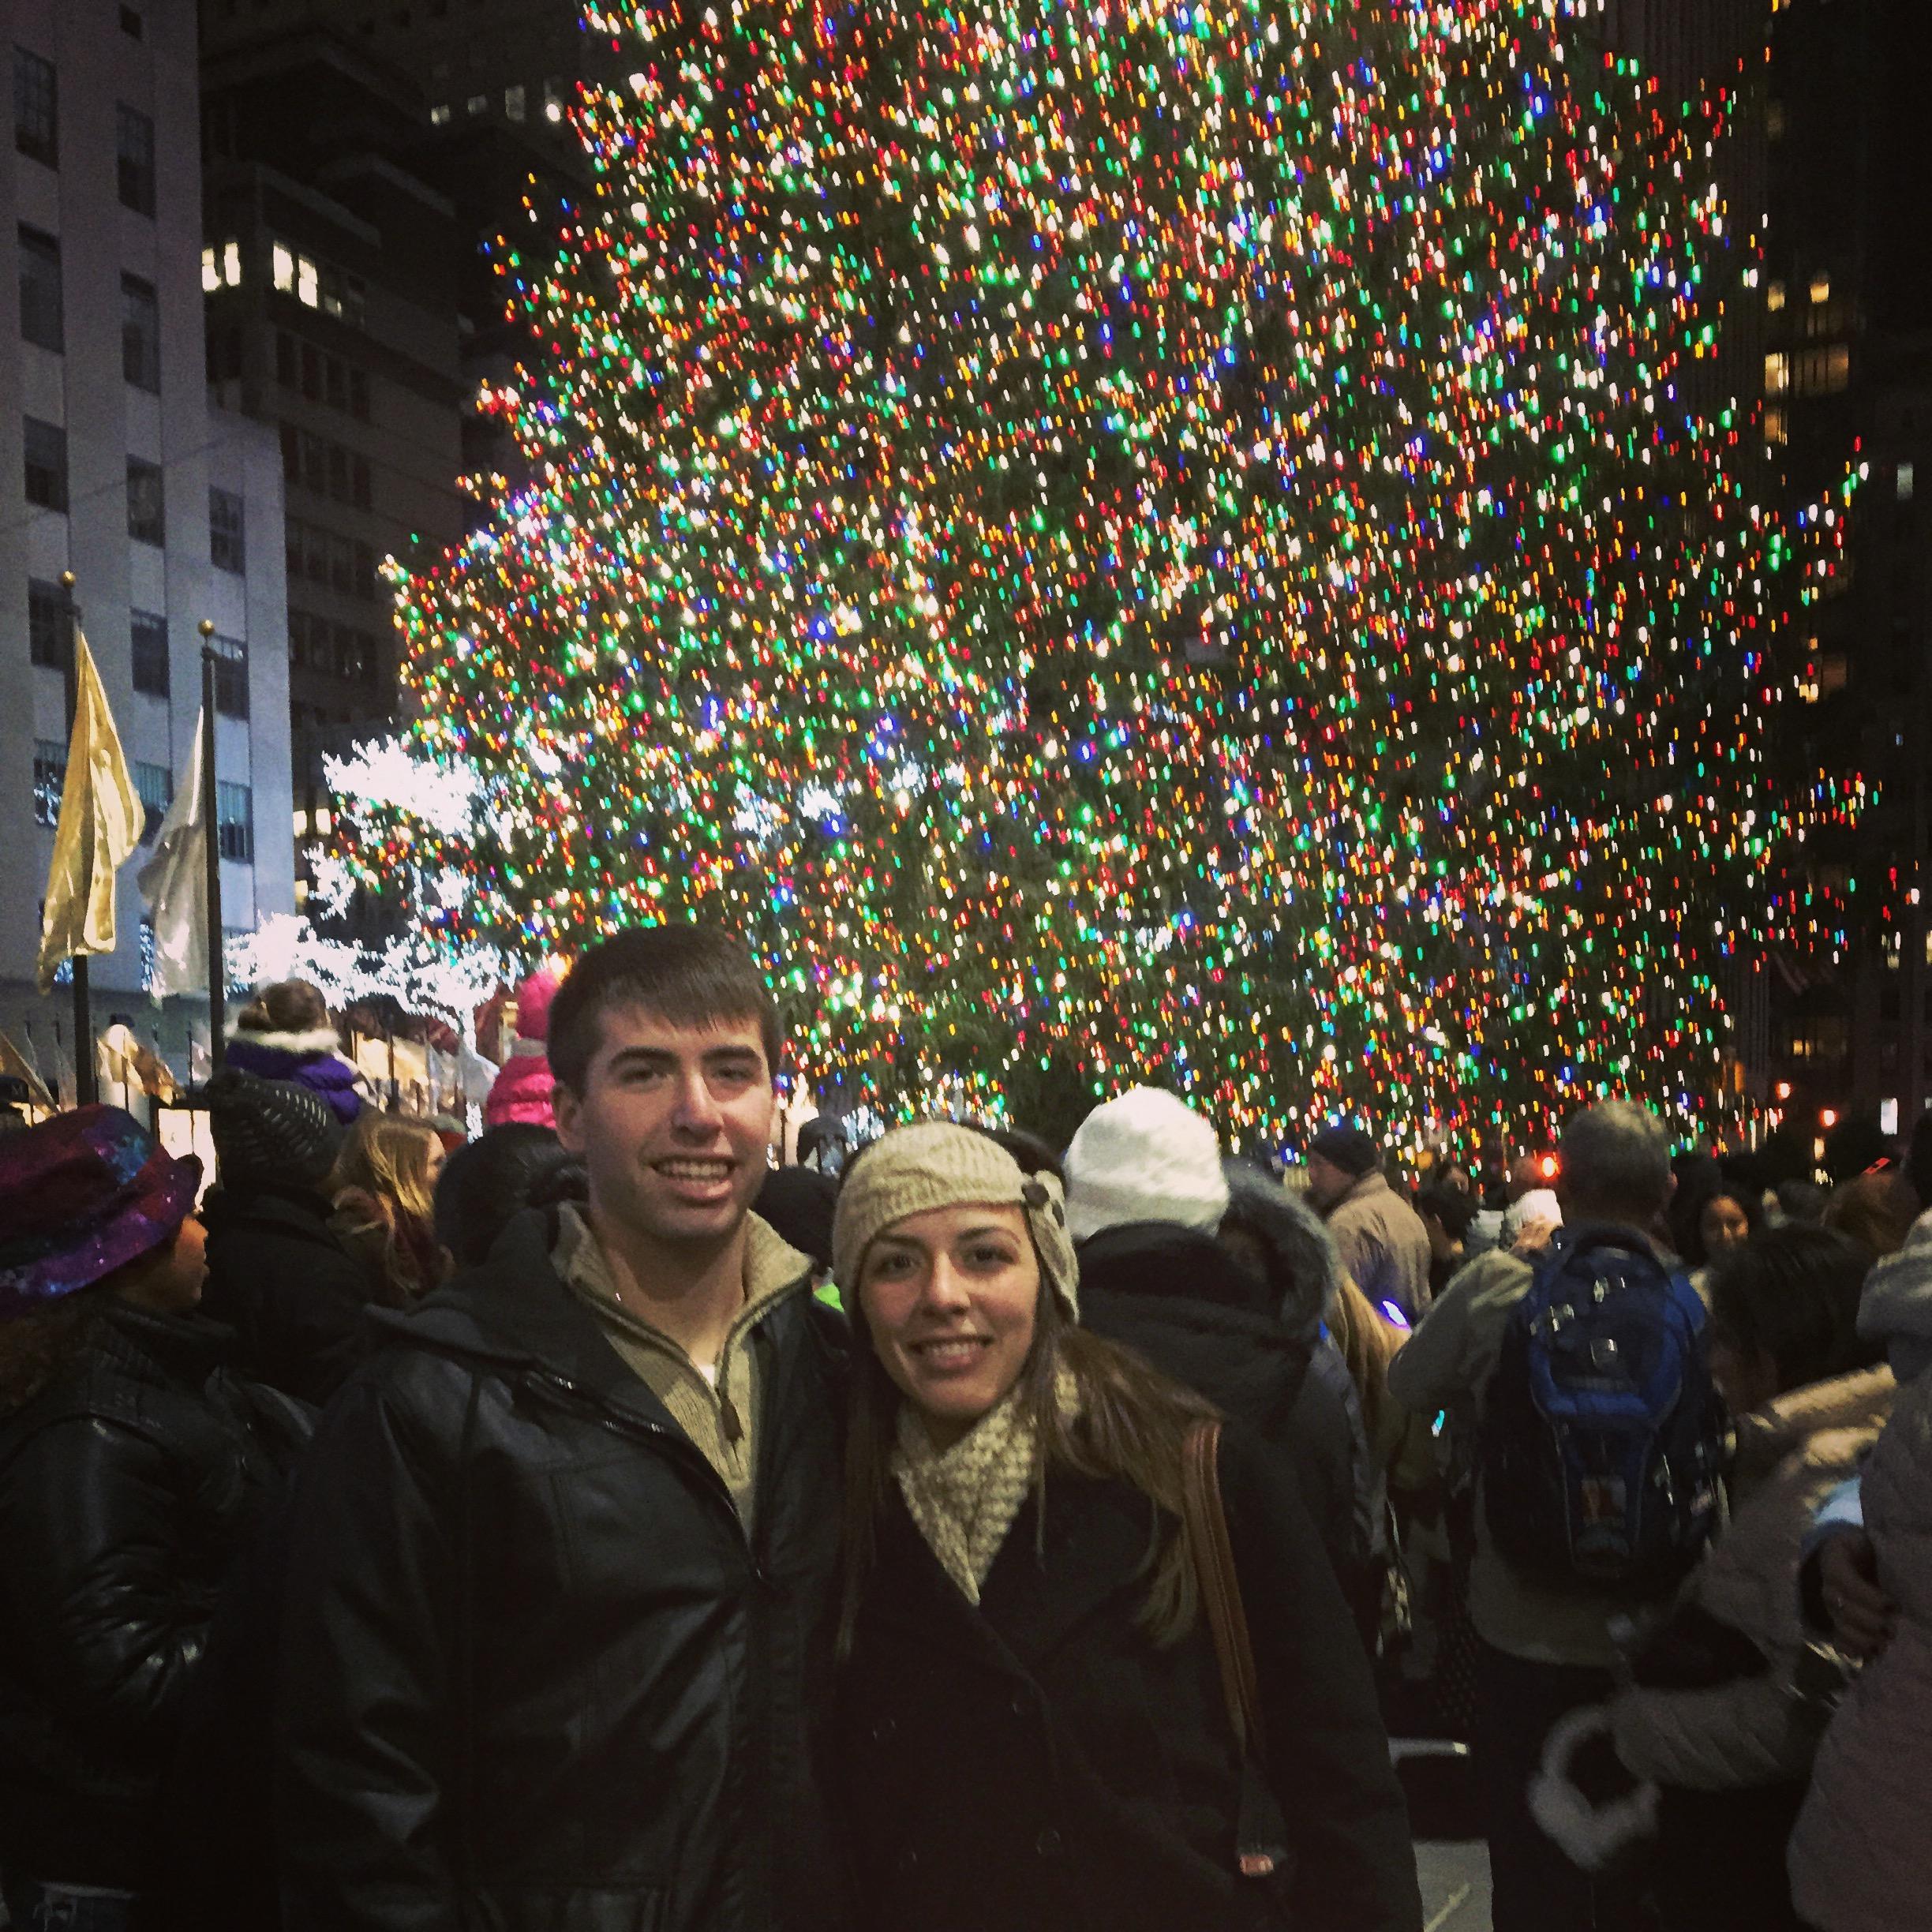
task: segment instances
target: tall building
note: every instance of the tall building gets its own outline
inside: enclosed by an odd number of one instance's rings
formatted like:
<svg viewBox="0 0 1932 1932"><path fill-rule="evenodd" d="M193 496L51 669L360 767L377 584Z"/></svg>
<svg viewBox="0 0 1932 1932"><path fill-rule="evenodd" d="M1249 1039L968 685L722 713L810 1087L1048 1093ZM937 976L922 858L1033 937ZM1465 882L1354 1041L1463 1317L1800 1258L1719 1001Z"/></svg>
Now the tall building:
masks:
<svg viewBox="0 0 1932 1932"><path fill-rule="evenodd" d="M19 294L0 324L0 685L12 721L0 745L0 1026L34 1050L46 1074L70 1063L74 1046L69 999L39 997L32 984L39 922L65 765L69 625L60 579L69 571L124 747L155 830L189 751L200 706L200 623L211 622L225 657L217 687L217 769L224 923L242 931L294 902L281 455L271 431L211 405L205 379L197 41L191 14L161 0L12 0L12 132L0 146L0 252ZM182 1064L200 1000L145 1002L137 855L118 879L118 949L90 966L97 1028L121 1013Z"/></svg>
<svg viewBox="0 0 1932 1932"><path fill-rule="evenodd" d="M1807 974L1783 1003L1773 1028L1773 1089L1797 1123L1829 1125L1828 1117L1870 1116L1908 1128L1932 1099L1932 928L1924 896L1932 887L1926 765L1932 548L1917 481L1932 482L1932 155L1923 140L1923 80L1932 60L1932 12L1919 0L1786 0L1773 21L1768 112L1770 163L1766 256L1762 286L1766 434L1781 452L1795 500L1804 503L1828 488L1855 450L1867 479L1849 515L1849 569L1796 642L1801 706L1794 723L1798 750L1811 766L1863 773L1877 797L1857 835L1819 847L1814 863L1817 884L1849 899L1851 946L1831 971Z"/></svg>
<svg viewBox="0 0 1932 1932"><path fill-rule="evenodd" d="M470 123L495 122L528 132L533 147L581 167L581 154L561 126L564 107L579 80L621 74L629 66L624 45L585 32L581 0L417 0L402 6L381 0L201 0L204 45L211 54L301 27L326 26L363 54L407 74L421 90L430 124L455 136Z"/></svg>
<svg viewBox="0 0 1932 1932"><path fill-rule="evenodd" d="M324 29L305 29L208 57L204 65L207 298L210 393L227 406L271 425L279 447L286 504L285 530L298 839L327 833L322 755L391 729L397 716L399 649L384 560L408 563L438 556L463 533L462 427L474 384L463 367L460 304L477 250L474 234L446 197L413 169L413 155L429 138L419 96L407 80Z"/></svg>

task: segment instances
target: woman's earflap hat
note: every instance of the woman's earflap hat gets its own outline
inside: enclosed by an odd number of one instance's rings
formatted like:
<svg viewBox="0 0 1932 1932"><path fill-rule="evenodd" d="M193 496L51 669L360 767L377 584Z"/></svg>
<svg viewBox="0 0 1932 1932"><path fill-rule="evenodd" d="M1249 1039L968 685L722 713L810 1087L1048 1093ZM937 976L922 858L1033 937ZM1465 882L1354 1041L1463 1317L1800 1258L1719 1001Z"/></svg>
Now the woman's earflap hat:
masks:
<svg viewBox="0 0 1932 1932"><path fill-rule="evenodd" d="M950 1122L929 1122L894 1130L867 1148L853 1164L841 1189L833 1229L833 1277L849 1296L856 1293L867 1251L879 1234L907 1217L932 1210L967 1204L1012 1205L1024 1210L1045 1280L1070 1319L1077 1319L1078 1274L1061 1184L1050 1174L1028 1175L999 1143L979 1131Z"/></svg>

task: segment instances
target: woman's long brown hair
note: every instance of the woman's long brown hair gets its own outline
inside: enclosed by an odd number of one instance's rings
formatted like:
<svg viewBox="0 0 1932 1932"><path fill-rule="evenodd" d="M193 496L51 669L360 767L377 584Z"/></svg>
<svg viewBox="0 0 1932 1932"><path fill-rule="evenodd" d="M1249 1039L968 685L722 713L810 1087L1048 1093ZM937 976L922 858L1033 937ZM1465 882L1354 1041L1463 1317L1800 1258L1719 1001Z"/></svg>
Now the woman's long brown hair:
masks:
<svg viewBox="0 0 1932 1932"><path fill-rule="evenodd" d="M1043 1529L1044 1490L1049 1469L1061 1468L1088 1477L1125 1481L1151 1500L1159 1512L1144 1570L1151 1579L1140 1621L1157 1644L1172 1645L1191 1629L1199 1611L1194 1555L1182 1514L1183 1451L1189 1436L1219 1413L1205 1399L1157 1371L1137 1354L1079 1329L1064 1312L1043 1271L1035 1339L1020 1378L1021 1400L1035 1428L1038 1448L1034 1477L1036 1517ZM838 1642L841 1657L848 1654L864 1587L875 1558L878 1522L889 1497L889 1464L903 1395L887 1376L871 1342L855 1285L844 1285L852 1299L856 1360L846 1459L842 1601ZM1056 1389L1062 1370L1071 1375L1079 1397L1076 1413L1063 1414Z"/></svg>

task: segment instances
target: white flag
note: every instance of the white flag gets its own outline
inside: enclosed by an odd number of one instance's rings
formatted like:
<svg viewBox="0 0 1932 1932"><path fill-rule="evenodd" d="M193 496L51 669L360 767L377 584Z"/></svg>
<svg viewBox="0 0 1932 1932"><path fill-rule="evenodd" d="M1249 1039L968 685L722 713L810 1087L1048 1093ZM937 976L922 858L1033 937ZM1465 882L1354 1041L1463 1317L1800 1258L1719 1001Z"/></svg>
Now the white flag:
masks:
<svg viewBox="0 0 1932 1932"><path fill-rule="evenodd" d="M208 982L207 851L203 774L203 724L198 715L187 762L169 808L157 833L154 852L137 877L154 936L154 961L151 994L156 1002L170 994L207 988Z"/></svg>

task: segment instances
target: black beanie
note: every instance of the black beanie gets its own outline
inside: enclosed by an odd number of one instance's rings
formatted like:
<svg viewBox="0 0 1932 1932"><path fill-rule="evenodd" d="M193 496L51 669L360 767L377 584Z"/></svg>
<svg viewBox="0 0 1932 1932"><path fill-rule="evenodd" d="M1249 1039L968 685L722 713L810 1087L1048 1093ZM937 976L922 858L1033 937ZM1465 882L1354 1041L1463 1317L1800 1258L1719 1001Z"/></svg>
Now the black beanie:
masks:
<svg viewBox="0 0 1932 1932"><path fill-rule="evenodd" d="M1380 1167L1382 1159L1381 1150L1372 1136L1364 1129L1351 1124L1339 1124L1325 1128L1309 1142L1309 1154L1319 1155L1345 1173L1358 1178Z"/></svg>
<svg viewBox="0 0 1932 1932"><path fill-rule="evenodd" d="M315 1185L324 1179L333 1166L343 1139L340 1126L328 1104L309 1088L293 1081L269 1080L236 1069L225 1069L206 1085L188 1096L191 1106L206 1108L219 1162L219 1179L223 1185L245 1187L269 1181Z"/></svg>

